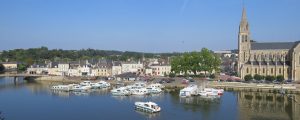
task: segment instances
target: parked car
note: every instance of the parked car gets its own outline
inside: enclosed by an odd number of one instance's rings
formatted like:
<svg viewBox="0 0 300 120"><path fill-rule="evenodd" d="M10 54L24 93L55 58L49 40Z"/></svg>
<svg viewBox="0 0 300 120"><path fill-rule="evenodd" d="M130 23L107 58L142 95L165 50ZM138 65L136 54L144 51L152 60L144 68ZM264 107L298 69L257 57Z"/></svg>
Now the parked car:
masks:
<svg viewBox="0 0 300 120"><path fill-rule="evenodd" d="M280 84L280 82L276 80L274 80L273 83L276 84Z"/></svg>
<svg viewBox="0 0 300 120"><path fill-rule="evenodd" d="M181 83L184 84L188 84L189 82L189 80L185 79L183 79Z"/></svg>
<svg viewBox="0 0 300 120"><path fill-rule="evenodd" d="M285 79L284 84L292 84L293 81L291 80L286 80Z"/></svg>

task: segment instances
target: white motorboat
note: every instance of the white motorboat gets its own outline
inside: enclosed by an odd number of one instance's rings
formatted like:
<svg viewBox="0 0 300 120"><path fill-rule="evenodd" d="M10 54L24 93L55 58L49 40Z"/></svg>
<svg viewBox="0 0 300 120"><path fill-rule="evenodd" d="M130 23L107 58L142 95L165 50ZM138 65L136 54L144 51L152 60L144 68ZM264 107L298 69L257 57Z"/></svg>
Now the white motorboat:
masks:
<svg viewBox="0 0 300 120"><path fill-rule="evenodd" d="M164 85L157 83L153 83L155 84L151 84L146 87L148 88L149 87L154 88L158 88L162 89L166 86L162 86Z"/></svg>
<svg viewBox="0 0 300 120"><path fill-rule="evenodd" d="M115 89L111 90L112 95L119 96L123 96L132 94L131 93L129 90L128 91L126 87L122 87Z"/></svg>
<svg viewBox="0 0 300 120"><path fill-rule="evenodd" d="M222 95L224 91L223 89L219 89L209 88L205 88L199 92L198 91L198 95L203 96L213 96Z"/></svg>
<svg viewBox="0 0 300 120"><path fill-rule="evenodd" d="M79 84L82 85L88 86L93 82L89 81L84 81Z"/></svg>
<svg viewBox="0 0 300 120"><path fill-rule="evenodd" d="M110 87L110 83L104 81L100 81L96 83L100 85L100 88L105 88Z"/></svg>
<svg viewBox="0 0 300 120"><path fill-rule="evenodd" d="M149 93L152 94L157 94L162 92L162 90L160 88L156 87L148 87L146 88Z"/></svg>
<svg viewBox="0 0 300 120"><path fill-rule="evenodd" d="M133 96L134 95L145 95L149 94L148 90L145 88L140 88L138 89L132 89L131 91Z"/></svg>
<svg viewBox="0 0 300 120"><path fill-rule="evenodd" d="M68 86L69 86L71 91L77 86L79 86L79 84L68 84Z"/></svg>
<svg viewBox="0 0 300 120"><path fill-rule="evenodd" d="M96 89L101 87L101 85L97 83L92 83L90 84L91 88Z"/></svg>
<svg viewBox="0 0 300 120"><path fill-rule="evenodd" d="M52 88L50 89L56 90L69 91L71 90L71 87L67 85L55 85L57 86L52 86Z"/></svg>
<svg viewBox="0 0 300 120"><path fill-rule="evenodd" d="M179 96L182 97L189 97L193 95L197 95L197 91L198 89L197 85L189 85L189 86L181 90L180 91Z"/></svg>
<svg viewBox="0 0 300 120"><path fill-rule="evenodd" d="M162 111L161 110L161 109L156 103L152 102L135 102L135 109L138 110L146 112L154 113Z"/></svg>
<svg viewBox="0 0 300 120"><path fill-rule="evenodd" d="M146 83L142 82L137 82L133 84L132 87L138 88L142 88L146 87Z"/></svg>
<svg viewBox="0 0 300 120"><path fill-rule="evenodd" d="M79 85L77 85L73 87L73 91L86 91L92 88L90 87L92 86Z"/></svg>

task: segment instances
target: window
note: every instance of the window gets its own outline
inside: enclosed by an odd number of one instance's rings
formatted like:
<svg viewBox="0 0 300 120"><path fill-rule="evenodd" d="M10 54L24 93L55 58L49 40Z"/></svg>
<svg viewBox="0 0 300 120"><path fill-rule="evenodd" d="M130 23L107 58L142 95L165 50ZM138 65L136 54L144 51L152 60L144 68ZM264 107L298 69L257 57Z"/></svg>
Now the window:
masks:
<svg viewBox="0 0 300 120"><path fill-rule="evenodd" d="M246 61L246 56L244 51L244 61Z"/></svg>
<svg viewBox="0 0 300 120"><path fill-rule="evenodd" d="M265 73L265 68L263 68L263 73Z"/></svg>
<svg viewBox="0 0 300 120"><path fill-rule="evenodd" d="M279 68L279 74L281 74L281 68Z"/></svg>
<svg viewBox="0 0 300 120"><path fill-rule="evenodd" d="M255 74L257 74L257 68L255 68Z"/></svg>
<svg viewBox="0 0 300 120"><path fill-rule="evenodd" d="M273 68L271 68L271 74L273 74Z"/></svg>
<svg viewBox="0 0 300 120"><path fill-rule="evenodd" d="M299 56L299 66L300 64L300 54Z"/></svg>
<svg viewBox="0 0 300 120"><path fill-rule="evenodd" d="M247 68L247 73L249 73L249 68Z"/></svg>

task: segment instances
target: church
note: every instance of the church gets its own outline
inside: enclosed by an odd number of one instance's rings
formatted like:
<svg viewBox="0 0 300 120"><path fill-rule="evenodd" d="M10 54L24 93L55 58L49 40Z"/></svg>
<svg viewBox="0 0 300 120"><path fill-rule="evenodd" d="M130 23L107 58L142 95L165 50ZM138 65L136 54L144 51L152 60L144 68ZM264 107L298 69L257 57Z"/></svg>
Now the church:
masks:
<svg viewBox="0 0 300 120"><path fill-rule="evenodd" d="M283 75L285 80L291 80L300 81L300 41L292 42L258 42L251 40L250 27L247 19L246 12L245 8L243 8L242 17L239 28L238 39L238 73L243 80L245 75L250 75L254 76L256 74L266 76L274 76Z"/></svg>

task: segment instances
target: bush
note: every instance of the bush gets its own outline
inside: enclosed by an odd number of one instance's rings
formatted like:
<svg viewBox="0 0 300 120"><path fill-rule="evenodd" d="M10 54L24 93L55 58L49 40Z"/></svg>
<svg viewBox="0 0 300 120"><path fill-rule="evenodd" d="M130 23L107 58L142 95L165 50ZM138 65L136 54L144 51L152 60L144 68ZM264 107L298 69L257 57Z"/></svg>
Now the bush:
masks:
<svg viewBox="0 0 300 120"><path fill-rule="evenodd" d="M0 63L0 73L4 72L5 68L2 63L1 65Z"/></svg>
<svg viewBox="0 0 300 120"><path fill-rule="evenodd" d="M249 81L253 79L253 78L250 74L248 75L247 75L244 77L245 81Z"/></svg>
<svg viewBox="0 0 300 120"><path fill-rule="evenodd" d="M257 74L255 74L253 78L256 80L262 80L262 76Z"/></svg>
<svg viewBox="0 0 300 120"><path fill-rule="evenodd" d="M210 77L212 79L216 78L215 77L215 74L211 74Z"/></svg>
<svg viewBox="0 0 300 120"><path fill-rule="evenodd" d="M169 77L173 78L174 77L177 75L174 73L169 73Z"/></svg>
<svg viewBox="0 0 300 120"><path fill-rule="evenodd" d="M282 82L283 82L284 78L284 76L283 75L279 75L275 78L277 78L277 81Z"/></svg>
<svg viewBox="0 0 300 120"><path fill-rule="evenodd" d="M265 79L268 81L272 81L276 79L275 78L274 76L267 75Z"/></svg>
<svg viewBox="0 0 300 120"><path fill-rule="evenodd" d="M266 77L267 76L261 75L261 80L264 80Z"/></svg>

